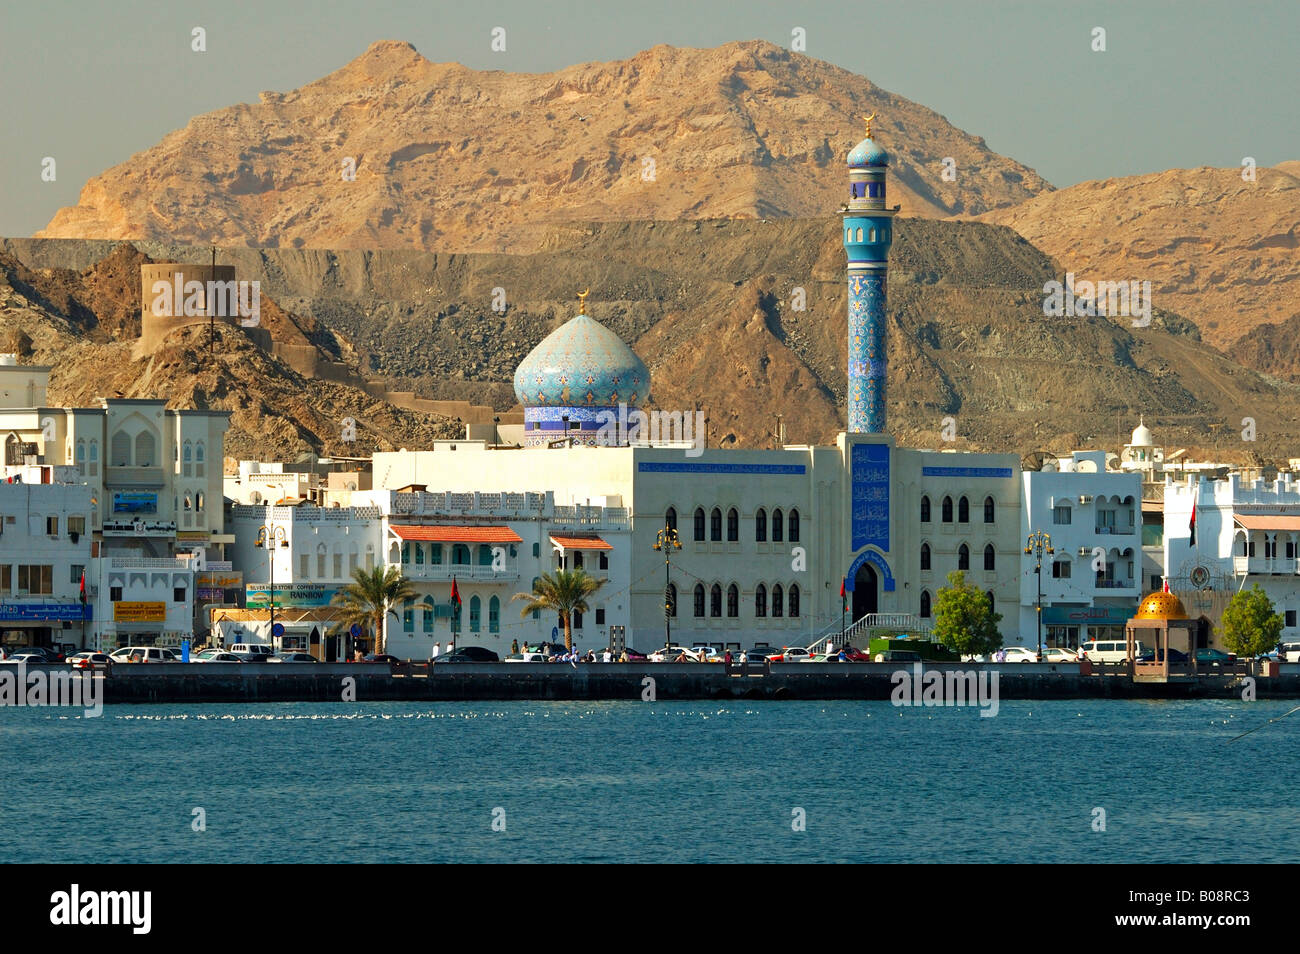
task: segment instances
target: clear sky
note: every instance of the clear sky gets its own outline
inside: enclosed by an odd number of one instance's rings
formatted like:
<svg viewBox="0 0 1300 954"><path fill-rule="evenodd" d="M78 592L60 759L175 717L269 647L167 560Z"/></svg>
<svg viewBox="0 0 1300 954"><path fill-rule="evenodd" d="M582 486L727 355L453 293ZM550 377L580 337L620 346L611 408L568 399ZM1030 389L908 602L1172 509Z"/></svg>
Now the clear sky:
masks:
<svg viewBox="0 0 1300 954"><path fill-rule="evenodd" d="M152 145L194 115L302 85L342 66L379 38L410 41L426 58L486 69L544 72L581 62L623 59L658 43L708 48L732 40L760 38L789 47L795 27L806 31L807 53L864 75L879 85L936 110L957 126L985 138L991 148L1031 166L1058 187L1085 180L1204 165L1237 167L1249 155L1262 167L1300 157L1300 0L1124 0L1114 3L993 0L784 0L609 0L604 4L557 0L368 0L202 0L0 0L0 235L25 236L44 226L59 207L74 204L86 179ZM491 52L491 29L506 27L507 51ZM206 29L207 53L191 52L191 29ZM56 158L56 182L41 180L42 158ZM1092 51L1094 27L1105 28L1106 52Z"/></svg>

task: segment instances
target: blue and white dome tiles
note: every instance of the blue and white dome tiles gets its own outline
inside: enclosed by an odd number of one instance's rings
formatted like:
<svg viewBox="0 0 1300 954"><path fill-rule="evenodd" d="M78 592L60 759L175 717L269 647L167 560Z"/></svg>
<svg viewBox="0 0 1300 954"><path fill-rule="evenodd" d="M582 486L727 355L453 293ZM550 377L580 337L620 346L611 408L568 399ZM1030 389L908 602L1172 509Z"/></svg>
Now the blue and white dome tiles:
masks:
<svg viewBox="0 0 1300 954"><path fill-rule="evenodd" d="M544 338L524 359L515 370L514 383L516 397L525 408L548 407L616 408L621 402L633 409L649 400L650 376L645 364L620 337L590 316L579 314Z"/></svg>

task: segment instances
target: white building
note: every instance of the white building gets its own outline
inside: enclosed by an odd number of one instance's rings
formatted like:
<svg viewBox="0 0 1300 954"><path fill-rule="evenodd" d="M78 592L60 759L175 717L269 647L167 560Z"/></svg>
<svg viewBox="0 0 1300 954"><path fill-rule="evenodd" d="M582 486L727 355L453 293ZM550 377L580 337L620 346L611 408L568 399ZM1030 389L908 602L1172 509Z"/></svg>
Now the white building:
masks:
<svg viewBox="0 0 1300 954"><path fill-rule="evenodd" d="M1297 614L1300 609L1300 483L1289 473L1274 481L1246 481L1234 473L1219 481L1192 477L1176 482L1170 478L1163 487L1165 565L1171 586L1191 615L1204 616L1217 628L1228 601L1236 591L1258 584L1268 595L1285 621L1283 640L1300 639ZM1195 507L1195 541L1191 532L1193 503ZM1210 645L1222 648L1212 635Z"/></svg>
<svg viewBox="0 0 1300 954"><path fill-rule="evenodd" d="M1087 639L1123 638L1123 625L1134 613L1143 590L1141 527L1141 475L1136 472L1107 472L1105 451L1076 451L1068 458L1046 462L1040 471L1023 473L1022 540L1027 541L1030 534L1040 530L1049 536L1053 554L1043 553L1041 574L1043 645L1076 647ZM1037 643L1038 578L1036 554L1023 557L1020 586L1019 629L1031 646Z"/></svg>

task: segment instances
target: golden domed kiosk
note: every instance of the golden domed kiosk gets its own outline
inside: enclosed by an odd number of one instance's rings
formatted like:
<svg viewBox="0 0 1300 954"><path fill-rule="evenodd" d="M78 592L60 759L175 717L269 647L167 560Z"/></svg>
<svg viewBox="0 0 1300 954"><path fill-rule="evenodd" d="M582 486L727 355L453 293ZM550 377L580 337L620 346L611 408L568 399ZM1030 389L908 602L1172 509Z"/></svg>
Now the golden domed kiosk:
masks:
<svg viewBox="0 0 1300 954"><path fill-rule="evenodd" d="M1126 625L1127 657L1135 682L1167 682L1172 677L1191 677L1194 673L1194 656L1201 623L1189 617L1180 599L1171 592L1152 592L1142 599L1137 612ZM1186 654L1186 662L1170 662L1170 649ZM1150 661L1140 661L1139 657L1151 652L1155 653Z"/></svg>

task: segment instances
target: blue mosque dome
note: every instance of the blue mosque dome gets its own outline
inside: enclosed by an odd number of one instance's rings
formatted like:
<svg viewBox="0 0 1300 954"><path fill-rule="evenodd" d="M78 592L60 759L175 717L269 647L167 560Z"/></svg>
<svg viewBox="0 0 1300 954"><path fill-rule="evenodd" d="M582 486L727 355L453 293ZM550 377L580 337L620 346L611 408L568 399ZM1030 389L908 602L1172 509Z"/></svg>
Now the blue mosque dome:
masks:
<svg viewBox="0 0 1300 954"><path fill-rule="evenodd" d="M649 399L650 377L645 364L619 336L585 313L585 302L582 312L548 335L526 356L516 369L514 383L516 397L525 408L552 407L576 408L615 407L622 403L633 409Z"/></svg>
<svg viewBox="0 0 1300 954"><path fill-rule="evenodd" d="M889 158L885 150L875 143L872 138L870 126L875 114L867 120L866 137L849 152L847 159L847 163L850 168L879 167L887 166Z"/></svg>

